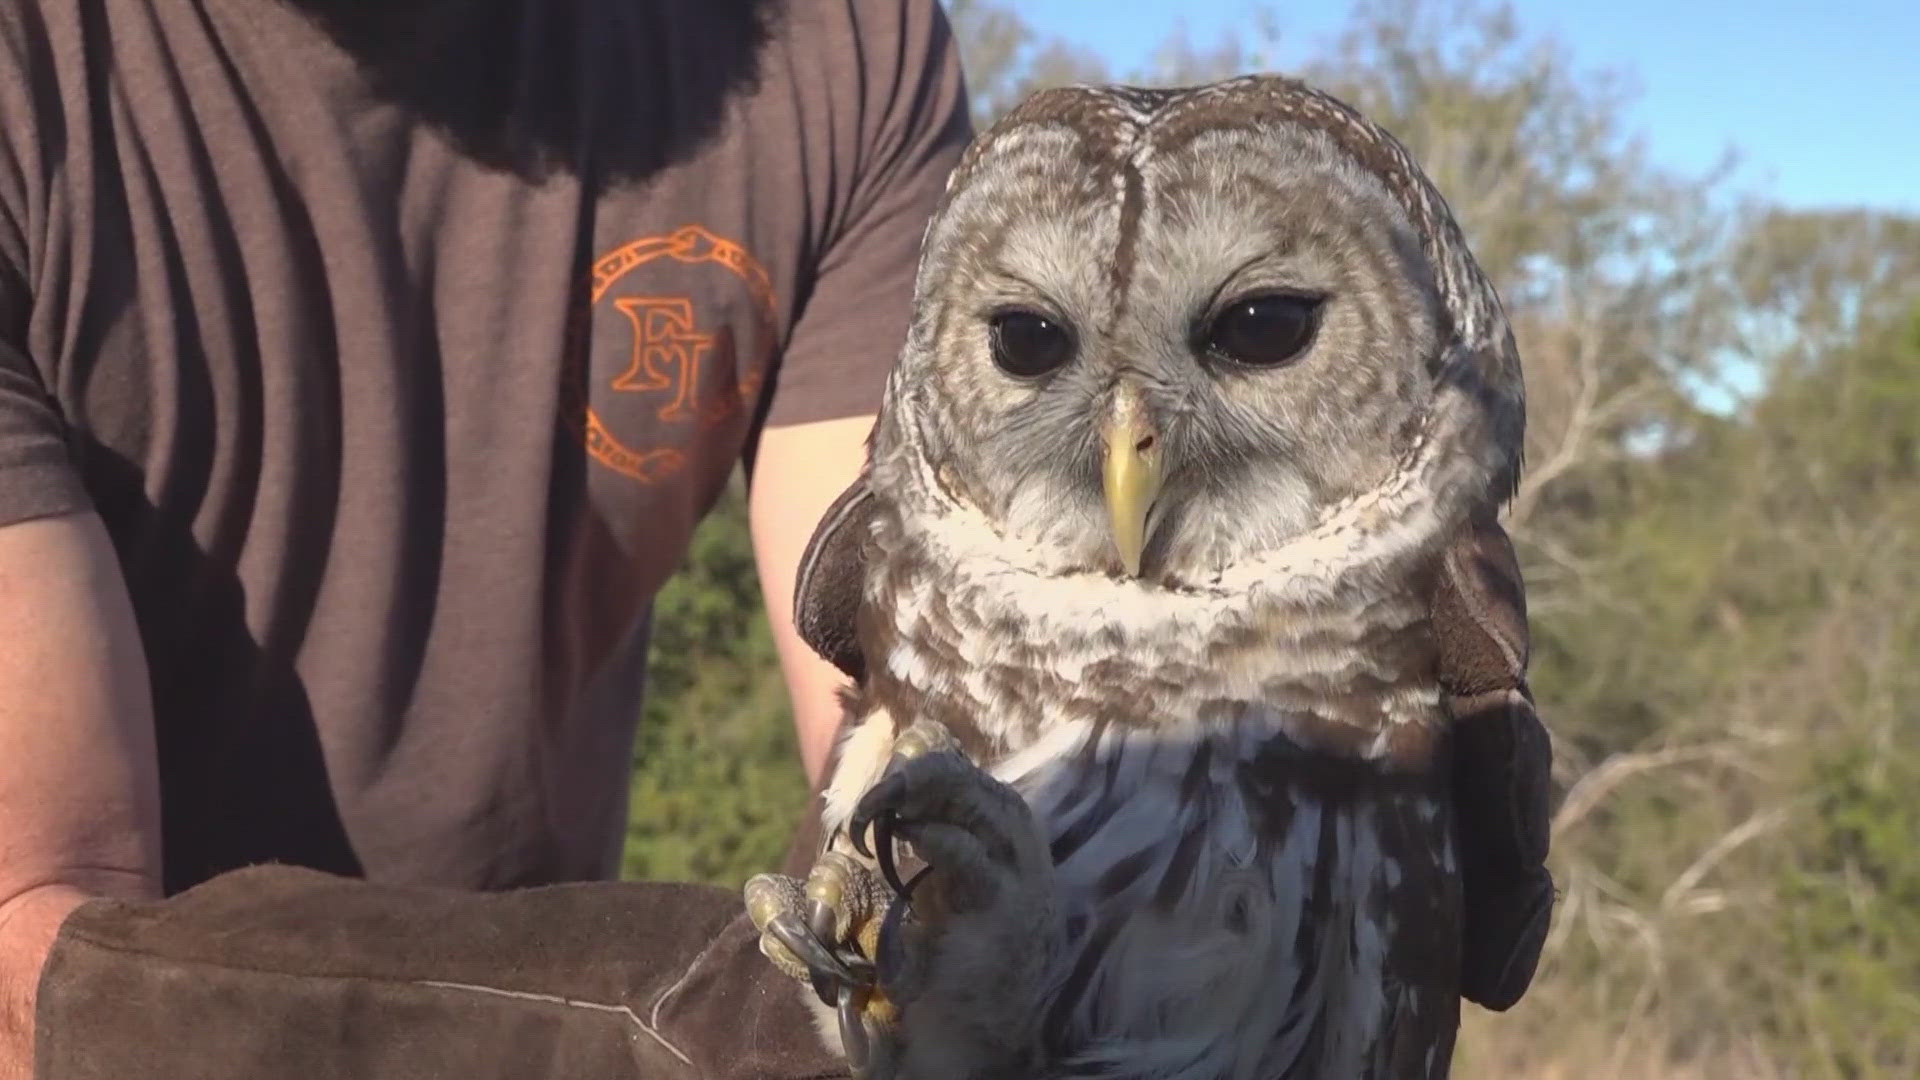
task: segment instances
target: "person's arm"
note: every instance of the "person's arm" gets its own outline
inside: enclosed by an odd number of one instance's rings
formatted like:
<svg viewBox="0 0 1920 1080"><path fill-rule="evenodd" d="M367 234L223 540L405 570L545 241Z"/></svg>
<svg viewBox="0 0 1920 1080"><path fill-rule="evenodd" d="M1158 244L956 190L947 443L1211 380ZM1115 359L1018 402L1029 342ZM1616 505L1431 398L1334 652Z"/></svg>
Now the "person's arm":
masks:
<svg viewBox="0 0 1920 1080"><path fill-rule="evenodd" d="M28 330L34 319L32 239L50 230L44 182L58 167L45 156L56 143L37 132L34 118L62 114L42 93L55 81L41 62L47 51L31 11L24 20L0 16L0 187L0 1080L27 1080L33 1070L35 1003L43 967L66 916L89 897L145 898L159 893L159 797L152 713L142 645L116 555L69 452L69 430L50 390L49 372L27 353Z"/></svg>
<svg viewBox="0 0 1920 1080"><path fill-rule="evenodd" d="M931 0L853 0L847 6L853 18L814 46L847 62L836 66L828 94L840 123L855 136L835 146L830 213L820 223L824 238L811 257L810 286L776 370L764 429L758 437L749 501L756 557L809 778L817 784L841 715L836 692L846 679L798 638L793 622L793 589L799 560L824 510L857 476L887 373L906 337L920 241L972 132L959 58L943 10Z"/></svg>
<svg viewBox="0 0 1920 1080"><path fill-rule="evenodd" d="M794 624L793 598L799 561L817 523L831 502L854 481L865 459L865 440L875 417L868 415L767 429L762 435L753 485L749 497L749 518L760 579L779 656L792 701L801 754L810 783L817 784L841 716L838 691L848 680L800 639Z"/></svg>
<svg viewBox="0 0 1920 1080"><path fill-rule="evenodd" d="M61 923L75 906L93 894L140 899L158 894L158 789L147 675L140 642L114 551L97 516L84 512L35 519L0 527L0 1080L26 1080L32 1072L34 998L40 971Z"/></svg>
<svg viewBox="0 0 1920 1080"><path fill-rule="evenodd" d="M50 392L49 375L25 350L32 317L30 240L45 223L34 223L35 182L51 168L39 156L46 144L20 122L46 111L32 100L31 49L9 33L21 27L0 22L0 113L10 118L0 142L0 1080L25 1080L33 1069L35 1002L43 966L65 917L90 896L141 898L159 893L159 800L152 712L143 649L117 558L70 454L68 428Z"/></svg>

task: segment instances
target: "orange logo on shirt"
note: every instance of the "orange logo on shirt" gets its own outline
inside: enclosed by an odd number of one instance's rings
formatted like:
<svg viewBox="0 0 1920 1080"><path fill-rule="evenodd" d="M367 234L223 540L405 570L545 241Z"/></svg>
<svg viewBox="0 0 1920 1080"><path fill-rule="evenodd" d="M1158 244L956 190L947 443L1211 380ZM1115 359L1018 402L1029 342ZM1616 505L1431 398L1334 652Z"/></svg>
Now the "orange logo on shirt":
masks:
<svg viewBox="0 0 1920 1080"><path fill-rule="evenodd" d="M712 346L713 336L693 332L694 318L690 301L683 297L640 297L616 299L615 307L629 317L633 328L633 358L627 371L612 382L612 389L626 391L672 391L672 399L658 409L659 419L671 421L692 416L690 400L697 391L701 355Z"/></svg>
<svg viewBox="0 0 1920 1080"><path fill-rule="evenodd" d="M711 426L735 416L755 400L765 377L759 367L734 379L730 367L732 339L726 327L717 334L701 330L695 302L689 297L648 295L615 297L613 307L624 315L633 335L631 357L626 369L608 384L613 391L660 395L654 415L663 423ZM635 240L597 259L592 269L591 304L597 308L616 283L638 268L664 258L683 264L714 264L730 272L748 287L770 342L775 319L775 299L770 275L745 248L698 225L687 225L669 235ZM658 482L685 466L686 454L671 445L635 446L621 440L589 405L585 410L585 442L590 455L608 467L644 483ZM701 375L717 354L722 368L703 385Z"/></svg>

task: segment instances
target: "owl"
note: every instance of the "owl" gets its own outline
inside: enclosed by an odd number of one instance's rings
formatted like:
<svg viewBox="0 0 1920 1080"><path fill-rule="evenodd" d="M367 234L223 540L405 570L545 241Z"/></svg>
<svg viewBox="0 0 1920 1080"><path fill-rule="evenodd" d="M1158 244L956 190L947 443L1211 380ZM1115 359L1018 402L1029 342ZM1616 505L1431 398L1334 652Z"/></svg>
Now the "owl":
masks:
<svg viewBox="0 0 1920 1080"><path fill-rule="evenodd" d="M1189 88L1076 87L1038 93L981 135L958 164L924 238L911 331L887 383L864 474L822 521L802 568L796 613L803 635L856 679L822 804L820 857L805 879L761 874L744 891L764 952L818 996L823 1030L862 1075L924 1077L1406 1078L1446 1076L1462 998L1507 1008L1530 981L1553 898L1544 863L1548 743L1525 684L1525 615L1511 549L1494 520L1520 472L1525 394L1504 310L1440 196L1399 142L1341 102L1288 77L1256 76Z"/></svg>

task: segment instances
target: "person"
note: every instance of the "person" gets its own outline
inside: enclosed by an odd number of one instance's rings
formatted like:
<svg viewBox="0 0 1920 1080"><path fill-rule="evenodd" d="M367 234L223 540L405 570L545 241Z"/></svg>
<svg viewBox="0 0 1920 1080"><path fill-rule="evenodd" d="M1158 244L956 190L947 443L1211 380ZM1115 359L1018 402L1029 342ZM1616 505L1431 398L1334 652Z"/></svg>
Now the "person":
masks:
<svg viewBox="0 0 1920 1080"><path fill-rule="evenodd" d="M821 512L857 472L885 371L904 336L920 234L971 131L955 44L933 0L24 0L0 8L0 1079L125 1076L824 1075L800 1002L758 956L730 891L615 882L652 598L738 463L748 471L753 540L809 774L817 778L837 716L838 674L795 637L789 603L797 560Z"/></svg>

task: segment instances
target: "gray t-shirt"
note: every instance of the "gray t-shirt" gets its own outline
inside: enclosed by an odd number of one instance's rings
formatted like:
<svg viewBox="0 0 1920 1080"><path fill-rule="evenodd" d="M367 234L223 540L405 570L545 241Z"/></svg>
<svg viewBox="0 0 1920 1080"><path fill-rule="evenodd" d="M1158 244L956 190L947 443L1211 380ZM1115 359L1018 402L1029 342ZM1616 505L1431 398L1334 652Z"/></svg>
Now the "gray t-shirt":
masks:
<svg viewBox="0 0 1920 1080"><path fill-rule="evenodd" d="M615 868L645 650L645 609L759 427L870 413L905 329L922 228L969 133L957 57L933 0L13 0L0 7L0 524L92 507L106 520L130 587L152 672L163 792L165 884L170 893L245 863L275 860L396 881L492 888L605 876Z"/></svg>

